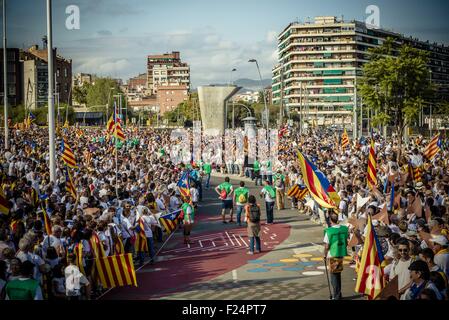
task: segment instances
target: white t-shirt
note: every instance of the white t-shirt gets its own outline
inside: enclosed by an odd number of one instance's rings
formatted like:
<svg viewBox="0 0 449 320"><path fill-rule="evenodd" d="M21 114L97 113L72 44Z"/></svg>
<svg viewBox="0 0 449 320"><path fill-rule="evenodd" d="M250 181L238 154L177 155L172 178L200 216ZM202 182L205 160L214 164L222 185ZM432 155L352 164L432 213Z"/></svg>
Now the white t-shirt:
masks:
<svg viewBox="0 0 449 320"><path fill-rule="evenodd" d="M65 278L66 296L79 296L80 294L80 290L82 285L86 285L90 283L89 282L87 278L80 272L78 267L75 265L70 265L64 269Z"/></svg>
<svg viewBox="0 0 449 320"><path fill-rule="evenodd" d="M190 188L190 193L192 198L192 202L198 202L199 200L199 193L198 189L194 188Z"/></svg>
<svg viewBox="0 0 449 320"><path fill-rule="evenodd" d="M52 246L53 247L57 250L62 247L62 245L61 240L56 237L52 235L45 237L42 243L42 249L45 257L48 247Z"/></svg>
<svg viewBox="0 0 449 320"><path fill-rule="evenodd" d="M265 196L265 202L275 202L275 198L271 198L269 193L264 187L261 191L261 194Z"/></svg>
<svg viewBox="0 0 449 320"><path fill-rule="evenodd" d="M142 218L146 237L149 238L153 237L153 234L151 229L151 225L159 225L153 215L143 215Z"/></svg>
<svg viewBox="0 0 449 320"><path fill-rule="evenodd" d="M390 275L390 279L393 279L397 274L398 276L398 290L400 290L406 286L411 281L410 276L410 270L408 269L411 263L412 263L412 259L410 258L409 260L405 261L399 260L398 262L394 262Z"/></svg>

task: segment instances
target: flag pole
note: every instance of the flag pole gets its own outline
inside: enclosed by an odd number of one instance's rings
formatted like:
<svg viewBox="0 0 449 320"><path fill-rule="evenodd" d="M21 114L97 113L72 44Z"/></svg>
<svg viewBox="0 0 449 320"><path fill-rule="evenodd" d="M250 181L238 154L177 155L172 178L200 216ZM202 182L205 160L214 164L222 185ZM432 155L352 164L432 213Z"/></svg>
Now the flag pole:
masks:
<svg viewBox="0 0 449 320"><path fill-rule="evenodd" d="M4 123L5 145L5 150L9 150L9 138L8 117L8 96L7 65L7 46L6 23L6 0L3 0L3 64L4 94Z"/></svg>
<svg viewBox="0 0 449 320"><path fill-rule="evenodd" d="M332 294L330 286L331 286L330 284L328 271L327 264L327 257L324 257L325 268L327 281L328 285L329 292L330 298L331 301L332 299Z"/></svg>
<svg viewBox="0 0 449 320"><path fill-rule="evenodd" d="M114 115L115 119L114 128L115 138L114 136L115 152L115 166L116 182L115 187L116 191L116 195L117 201L117 203L119 199L118 190L118 154L117 135L117 124L118 118L117 120L116 105L116 101L114 101Z"/></svg>

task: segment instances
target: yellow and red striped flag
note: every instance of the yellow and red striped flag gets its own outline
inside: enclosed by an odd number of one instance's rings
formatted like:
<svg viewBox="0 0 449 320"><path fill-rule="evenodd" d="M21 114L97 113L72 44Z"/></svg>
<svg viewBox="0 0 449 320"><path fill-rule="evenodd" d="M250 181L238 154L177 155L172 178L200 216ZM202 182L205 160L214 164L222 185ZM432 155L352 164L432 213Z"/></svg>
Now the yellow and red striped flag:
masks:
<svg viewBox="0 0 449 320"><path fill-rule="evenodd" d="M125 252L123 242L120 236L117 236L117 238L114 247L114 254L116 255L120 254L124 254Z"/></svg>
<svg viewBox="0 0 449 320"><path fill-rule="evenodd" d="M67 165L72 168L77 168L77 166L75 156L66 139L67 138L63 138L63 139L61 142L61 146L62 158L63 160L66 164Z"/></svg>
<svg viewBox="0 0 449 320"><path fill-rule="evenodd" d="M75 131L75 133L78 139L80 139L84 134L82 129L81 128L77 128Z"/></svg>
<svg viewBox="0 0 449 320"><path fill-rule="evenodd" d="M81 240L76 246L75 245L74 251L76 258L76 264L78 267L81 273L82 273L86 276L87 276L85 270L84 271L83 254L83 245Z"/></svg>
<svg viewBox="0 0 449 320"><path fill-rule="evenodd" d="M440 133L438 133L431 141L427 147L425 148L424 155L427 159L432 160L441 149L441 145L442 143L440 137Z"/></svg>
<svg viewBox="0 0 449 320"><path fill-rule="evenodd" d="M10 206L8 200L7 200L4 192L3 187L0 186L0 213L7 215L9 214Z"/></svg>
<svg viewBox="0 0 449 320"><path fill-rule="evenodd" d="M374 145L374 142L375 141L371 140L371 145L369 153L368 165L367 174L367 183L370 189L372 190L377 187L378 182L377 179L377 162Z"/></svg>
<svg viewBox="0 0 449 320"><path fill-rule="evenodd" d="M300 152L298 152L298 159L301 170L302 175L305 184L311 195L318 204L322 207L330 209L338 209L341 200L339 195L326 177L321 171Z"/></svg>
<svg viewBox="0 0 449 320"><path fill-rule="evenodd" d="M300 187L300 186L296 184L288 191L287 196L298 200L299 201L303 200L309 192L308 191L307 187Z"/></svg>
<svg viewBox="0 0 449 320"><path fill-rule="evenodd" d="M72 178L68 169L66 169L65 172L66 179L65 186L66 192L69 192L72 197L76 200L77 198L77 192L72 180Z"/></svg>
<svg viewBox="0 0 449 320"><path fill-rule="evenodd" d="M346 129L345 127L343 134L342 133L341 145L343 150L350 144L349 137L347 133Z"/></svg>
<svg viewBox="0 0 449 320"><path fill-rule="evenodd" d="M104 288L113 288L119 286L132 285L137 287L137 283L135 271L131 252L127 254L124 254L111 256L100 258L95 259L95 263L99 278L101 283Z"/></svg>
<svg viewBox="0 0 449 320"><path fill-rule="evenodd" d="M385 286L384 273L381 265L384 259L383 257L381 248L372 224L372 219L370 215L368 215L367 226L367 231L363 248L360 265L358 269L357 281L355 289L355 292L361 293L367 295L370 300L377 297Z"/></svg>
<svg viewBox="0 0 449 320"><path fill-rule="evenodd" d="M141 217L139 220L139 231L136 237L135 247L136 251L141 252L148 252L149 250L147 240L145 233L143 218Z"/></svg>
<svg viewBox="0 0 449 320"><path fill-rule="evenodd" d="M52 228L51 222L45 209L43 205L42 208L42 213L44 222L45 230L48 236L49 235L53 234L52 233L51 227Z"/></svg>

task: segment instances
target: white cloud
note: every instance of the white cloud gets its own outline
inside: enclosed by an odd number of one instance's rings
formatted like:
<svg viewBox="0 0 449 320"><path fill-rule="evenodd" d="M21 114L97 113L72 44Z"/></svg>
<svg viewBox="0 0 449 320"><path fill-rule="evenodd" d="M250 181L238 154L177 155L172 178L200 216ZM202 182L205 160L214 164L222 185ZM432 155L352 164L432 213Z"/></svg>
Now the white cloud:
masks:
<svg viewBox="0 0 449 320"><path fill-rule="evenodd" d="M272 44L277 42L277 38L278 34L276 31L269 31L267 34L266 38L266 42L270 44Z"/></svg>

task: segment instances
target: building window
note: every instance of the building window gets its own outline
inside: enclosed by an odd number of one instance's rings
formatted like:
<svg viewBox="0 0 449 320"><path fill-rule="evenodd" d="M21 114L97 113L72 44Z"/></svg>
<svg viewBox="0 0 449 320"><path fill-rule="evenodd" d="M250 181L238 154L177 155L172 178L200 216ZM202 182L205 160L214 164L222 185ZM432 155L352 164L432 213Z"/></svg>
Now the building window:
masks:
<svg viewBox="0 0 449 320"><path fill-rule="evenodd" d="M67 68L64 68L64 77L68 78L66 77L68 77L68 73Z"/></svg>
<svg viewBox="0 0 449 320"><path fill-rule="evenodd" d="M60 75L60 68L57 68L57 71L56 74L58 78Z"/></svg>

